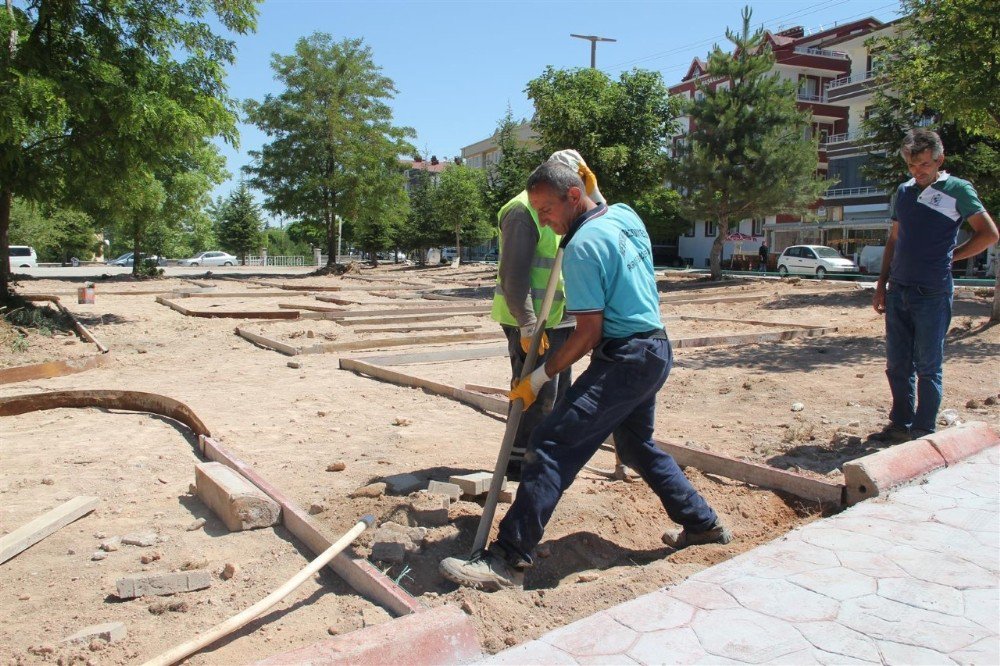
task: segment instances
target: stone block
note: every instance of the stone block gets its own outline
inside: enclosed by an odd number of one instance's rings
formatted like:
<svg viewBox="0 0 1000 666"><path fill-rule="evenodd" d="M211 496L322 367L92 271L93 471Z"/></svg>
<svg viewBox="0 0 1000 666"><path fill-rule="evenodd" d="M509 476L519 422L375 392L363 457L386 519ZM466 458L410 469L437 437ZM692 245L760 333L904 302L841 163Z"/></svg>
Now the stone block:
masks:
<svg viewBox="0 0 1000 666"><path fill-rule="evenodd" d="M428 483L427 492L433 494L439 494L448 496L451 502L458 501L462 493L461 487L456 484L433 480Z"/></svg>
<svg viewBox="0 0 1000 666"><path fill-rule="evenodd" d="M417 552L422 548L427 531L426 527L410 527L391 522L385 522L373 532L373 543L386 542L394 542L402 544L406 551Z"/></svg>
<svg viewBox="0 0 1000 666"><path fill-rule="evenodd" d="M390 493L400 495L406 495L419 489L423 484L420 478L411 474L398 474L383 478Z"/></svg>
<svg viewBox="0 0 1000 666"><path fill-rule="evenodd" d="M117 596L122 599L129 599L147 595L165 595L207 588L211 586L211 574L207 571L192 571L188 572L160 574L147 574L123 577L116 581Z"/></svg>
<svg viewBox="0 0 1000 666"><path fill-rule="evenodd" d="M68 643L89 642L94 639L100 639L109 642L123 639L128 634L125 625L120 622L111 622L102 624L88 626L78 631L72 635L62 640L63 643Z"/></svg>
<svg viewBox="0 0 1000 666"><path fill-rule="evenodd" d="M980 421L976 421L942 430L921 438L929 441L943 458L949 467L961 460L1000 443L1000 434L988 424Z"/></svg>
<svg viewBox="0 0 1000 666"><path fill-rule="evenodd" d="M449 523L448 508L450 504L450 497L443 495L423 493L411 502L411 514L418 524L433 527L442 526Z"/></svg>
<svg viewBox="0 0 1000 666"><path fill-rule="evenodd" d="M375 541L372 546L371 558L378 561L396 563L402 563L405 559L405 548L403 543L395 541Z"/></svg>
<svg viewBox="0 0 1000 666"><path fill-rule="evenodd" d="M150 533L143 533L127 535L121 538L121 542L126 545L132 545L142 547L149 547L155 545L157 541L157 534L152 532Z"/></svg>
<svg viewBox="0 0 1000 666"><path fill-rule="evenodd" d="M934 470L945 466L945 459L929 441L922 439L899 444L870 455L845 463L842 467L845 481L847 503L851 505L886 492L891 488L901 485Z"/></svg>
<svg viewBox="0 0 1000 666"><path fill-rule="evenodd" d="M493 475L488 472L475 472L475 473L463 475L454 475L449 478L449 482L457 485L461 488L463 495L474 496L478 496L486 493L489 491ZM501 486L501 490L506 487L506 479L505 477Z"/></svg>
<svg viewBox="0 0 1000 666"><path fill-rule="evenodd" d="M515 497L518 486L518 482L509 482L511 483L506 483L504 489L501 490L498 496L498 502L500 503L509 504L513 502Z"/></svg>
<svg viewBox="0 0 1000 666"><path fill-rule="evenodd" d="M236 471L220 463L210 462L196 465L196 484L198 496L225 524L232 531L266 527L276 524L280 517L280 505L261 490Z"/></svg>

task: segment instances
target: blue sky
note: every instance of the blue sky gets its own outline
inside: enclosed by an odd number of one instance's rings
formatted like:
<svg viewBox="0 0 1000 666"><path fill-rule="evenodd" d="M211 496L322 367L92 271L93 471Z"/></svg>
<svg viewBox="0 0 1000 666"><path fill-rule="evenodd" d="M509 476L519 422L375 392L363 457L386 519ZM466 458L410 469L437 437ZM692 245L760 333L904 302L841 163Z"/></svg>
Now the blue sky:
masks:
<svg viewBox="0 0 1000 666"><path fill-rule="evenodd" d="M531 105L524 93L525 83L541 74L545 67L568 68L589 66L590 43L570 37L570 33L611 37L618 42L597 44L597 66L613 77L635 67L660 71L668 85L680 81L693 57L704 56L716 42L729 50L724 35L727 26L738 27L745 0L651 0L590 2L586 0L484 1L267 0L260 7L257 33L236 37L237 61L228 74L229 93L240 100L280 92L269 67L272 53L290 54L296 41L315 32L330 32L336 39L361 37L372 49L375 62L395 83L399 92L392 104L396 123L414 128L418 137L412 142L425 157L451 158L460 154L461 148L491 135L509 104L516 118L531 116ZM888 22L898 17L898 0L769 0L751 3L754 25L774 30L799 24L812 31L869 16ZM227 195L238 178L241 166L250 162L248 151L260 148L266 138L251 125L240 125L240 149L220 144L233 178L216 188L215 195Z"/></svg>

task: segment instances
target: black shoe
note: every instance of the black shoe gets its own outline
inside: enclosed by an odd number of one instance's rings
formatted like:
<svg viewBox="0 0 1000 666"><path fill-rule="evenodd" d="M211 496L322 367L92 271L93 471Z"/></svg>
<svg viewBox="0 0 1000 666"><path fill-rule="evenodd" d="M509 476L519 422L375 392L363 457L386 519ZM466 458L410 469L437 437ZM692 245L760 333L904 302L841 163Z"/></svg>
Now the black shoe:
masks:
<svg viewBox="0 0 1000 666"><path fill-rule="evenodd" d="M889 424L880 431L871 435L870 438L879 441L890 443L900 443L908 441L912 438L909 429L904 426L893 424Z"/></svg>
<svg viewBox="0 0 1000 666"><path fill-rule="evenodd" d="M522 588L524 575L523 571L512 566L503 559L487 550L480 550L467 560L455 557L450 557L442 560L439 566L439 570L443 577L460 585L486 591L496 591L506 588Z"/></svg>
<svg viewBox="0 0 1000 666"><path fill-rule="evenodd" d="M679 530L667 531L662 537L663 543L668 546L677 550L693 545L699 545L715 543L727 544L732 541L733 536L730 530L718 519L714 525L707 530L700 532L691 532L686 528Z"/></svg>

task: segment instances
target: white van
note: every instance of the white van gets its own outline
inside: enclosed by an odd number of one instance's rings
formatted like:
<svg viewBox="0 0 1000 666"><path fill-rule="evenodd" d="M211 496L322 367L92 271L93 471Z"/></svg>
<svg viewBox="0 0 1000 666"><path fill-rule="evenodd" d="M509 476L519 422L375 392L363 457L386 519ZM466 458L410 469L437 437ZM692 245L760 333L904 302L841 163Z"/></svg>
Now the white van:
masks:
<svg viewBox="0 0 1000 666"><path fill-rule="evenodd" d="M27 246L11 245L9 249L9 264L11 270L18 268L37 268L37 256L33 247Z"/></svg>

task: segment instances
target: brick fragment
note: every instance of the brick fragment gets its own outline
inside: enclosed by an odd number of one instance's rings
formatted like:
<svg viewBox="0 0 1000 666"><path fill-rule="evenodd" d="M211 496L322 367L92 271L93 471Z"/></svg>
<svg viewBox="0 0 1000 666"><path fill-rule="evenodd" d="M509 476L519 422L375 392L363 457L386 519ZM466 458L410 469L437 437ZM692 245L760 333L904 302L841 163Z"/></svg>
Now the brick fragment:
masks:
<svg viewBox="0 0 1000 666"><path fill-rule="evenodd" d="M435 494L439 494L448 496L451 502L458 501L462 493L462 488L456 484L433 480L428 483L427 489L428 493Z"/></svg>
<svg viewBox="0 0 1000 666"><path fill-rule="evenodd" d="M177 573L155 574L128 576L121 578L116 581L117 596L122 599L129 599L147 595L164 595L203 589L211 586L211 574L207 571L202 570Z"/></svg>
<svg viewBox="0 0 1000 666"><path fill-rule="evenodd" d="M450 504L450 498L444 495L423 493L411 502L411 514L418 524L432 527L441 526L448 524L448 508Z"/></svg>
<svg viewBox="0 0 1000 666"><path fill-rule="evenodd" d="M463 475L454 475L449 478L449 482L460 486L464 495L477 496L487 493L489 490L493 475L488 472L475 472L475 473ZM506 488L506 478L504 478L501 489Z"/></svg>
<svg viewBox="0 0 1000 666"><path fill-rule="evenodd" d="M387 485L389 491L394 494L405 495L410 493L420 488L422 484L421 478L411 474L397 474L385 478L384 480Z"/></svg>

